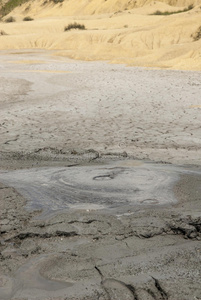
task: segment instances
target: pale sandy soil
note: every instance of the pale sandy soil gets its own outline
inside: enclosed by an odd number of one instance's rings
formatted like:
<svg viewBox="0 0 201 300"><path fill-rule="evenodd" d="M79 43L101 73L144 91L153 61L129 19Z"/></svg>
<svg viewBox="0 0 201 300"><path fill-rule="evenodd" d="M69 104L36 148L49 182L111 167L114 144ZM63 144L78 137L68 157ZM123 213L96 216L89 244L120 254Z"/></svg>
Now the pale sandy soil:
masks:
<svg viewBox="0 0 201 300"><path fill-rule="evenodd" d="M84 62L53 56L52 52L28 50L20 51L1 51L0 78L0 183L0 300L9 300L178 300L201 299L201 198L200 141L201 131L200 72L156 70L128 67L100 62Z"/></svg>
<svg viewBox="0 0 201 300"><path fill-rule="evenodd" d="M126 0L110 0L106 1L102 0L71 0L62 2L55 5L53 1L35 0L24 4L20 6L3 18L3 22L8 16L13 16L17 21L13 23L8 23L0 22L0 29L8 34L0 36L0 49L48 49L55 50L55 55L65 56L76 59L89 60L107 60L118 63L125 63L129 65L164 68L194 70L201 70L201 40L195 41L193 39L200 26L201 8L199 0L165 0L161 1L141 0L132 1ZM158 10L162 12L166 11L173 12L185 9L190 5L195 6L192 10L167 16L163 16L150 15ZM75 21L85 25L86 30L72 30L64 33L64 27ZM35 20L28 22L24 22L23 18L27 16L31 17Z"/></svg>

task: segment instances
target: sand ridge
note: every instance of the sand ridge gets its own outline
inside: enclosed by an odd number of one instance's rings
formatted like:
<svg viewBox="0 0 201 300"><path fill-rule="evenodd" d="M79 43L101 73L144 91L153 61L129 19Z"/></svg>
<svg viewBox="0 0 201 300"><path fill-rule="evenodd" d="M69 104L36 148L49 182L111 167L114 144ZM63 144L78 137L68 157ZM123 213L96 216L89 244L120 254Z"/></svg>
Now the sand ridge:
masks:
<svg viewBox="0 0 201 300"><path fill-rule="evenodd" d="M201 40L194 41L193 37L200 25L201 10L198 1L138 1L131 4L128 0L122 1L116 1L112 0L104 1L66 1L55 5L49 2L45 4L41 1L28 2L15 9L8 15L16 17L17 22L13 23L0 23L0 29L5 31L7 34L0 37L0 49L48 49L55 50L55 55L66 56L74 59L89 60L106 60L116 63L125 63L129 65L163 68L194 70L201 70L201 56L200 52ZM156 11L177 11L188 7L191 4L195 5L193 9L183 13L166 16L162 16L150 15ZM84 24L87 30L72 30L68 32L64 32L64 27L74 21ZM30 22L24 22L22 21L25 16L30 16L35 19Z"/></svg>

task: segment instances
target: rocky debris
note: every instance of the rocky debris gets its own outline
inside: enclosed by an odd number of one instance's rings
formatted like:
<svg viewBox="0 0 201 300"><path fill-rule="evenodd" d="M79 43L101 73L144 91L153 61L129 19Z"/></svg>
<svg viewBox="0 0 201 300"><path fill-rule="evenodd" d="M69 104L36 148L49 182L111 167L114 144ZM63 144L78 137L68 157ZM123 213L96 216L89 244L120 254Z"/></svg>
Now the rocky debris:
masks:
<svg viewBox="0 0 201 300"><path fill-rule="evenodd" d="M183 236L184 238L189 239L196 239L201 240L201 217L195 217L189 216L187 217L181 218L174 220L169 224L168 225L171 230L174 234L178 234Z"/></svg>

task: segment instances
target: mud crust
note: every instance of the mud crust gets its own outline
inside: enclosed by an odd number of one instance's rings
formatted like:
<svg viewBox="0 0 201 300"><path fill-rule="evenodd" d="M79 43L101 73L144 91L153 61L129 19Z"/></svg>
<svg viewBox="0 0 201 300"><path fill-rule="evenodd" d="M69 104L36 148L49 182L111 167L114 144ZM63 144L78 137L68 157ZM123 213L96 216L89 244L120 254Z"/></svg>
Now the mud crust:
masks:
<svg viewBox="0 0 201 300"><path fill-rule="evenodd" d="M34 285L36 289L36 299L67 300L71 299L106 300L128 299L141 300L145 299L158 300L172 300L189 299L193 287L196 300L200 297L200 271L201 248L200 244L201 236L201 218L198 214L201 210L200 198L191 192L191 203L188 198L182 199L188 187L184 182L195 187L195 182L200 183L199 178L184 176L174 189L177 196L181 198L179 203L173 206L162 208L143 210L117 216L113 215L98 214L94 211L78 211L56 215L45 220L35 219L40 212L27 212L25 208L26 200L14 189L4 185L0 184L0 206L1 210L0 227L0 266L1 270L0 277L1 281L0 292L2 299L14 299L32 299L32 290L31 286L25 291L19 289L23 281L26 285L26 274L32 274ZM62 284L69 284L69 278L72 286L60 289L58 282ZM44 291L41 291L39 273L44 279L43 285ZM55 284L56 293L51 291L49 282ZM8 292L8 285L14 293ZM53 161L47 161L51 166ZM30 159L27 165L31 166Z"/></svg>

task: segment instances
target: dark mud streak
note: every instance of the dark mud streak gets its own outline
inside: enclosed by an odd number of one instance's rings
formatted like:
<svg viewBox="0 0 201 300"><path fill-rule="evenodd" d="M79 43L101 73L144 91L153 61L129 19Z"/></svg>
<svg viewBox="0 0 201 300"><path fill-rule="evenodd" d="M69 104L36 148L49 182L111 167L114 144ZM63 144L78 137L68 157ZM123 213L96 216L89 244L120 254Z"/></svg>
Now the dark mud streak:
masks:
<svg viewBox="0 0 201 300"><path fill-rule="evenodd" d="M174 232L172 233L175 233L175 235L179 235L180 234L184 236L186 236L187 233L186 230L180 227L172 227L171 225L170 229Z"/></svg>
<svg viewBox="0 0 201 300"><path fill-rule="evenodd" d="M93 180L104 180L104 178L108 179L106 178L110 179L114 179L114 175L108 174L110 175L105 175L97 176L93 177Z"/></svg>
<svg viewBox="0 0 201 300"><path fill-rule="evenodd" d="M95 268L98 272L102 279L103 279L103 275L100 269L96 266L95 267Z"/></svg>
<svg viewBox="0 0 201 300"><path fill-rule="evenodd" d="M136 292L136 290L132 285L128 284L126 284L122 282L126 287L130 290L134 297L134 300L139 300L138 296Z"/></svg>
<svg viewBox="0 0 201 300"><path fill-rule="evenodd" d="M189 220L184 219L178 220L175 221L178 223L174 224L170 224L169 227L174 234L178 235L180 234L186 238L190 239L197 238L200 236L201 230L201 218L198 218L194 220L191 219ZM193 226L191 228L185 227L185 225L189 226Z"/></svg>
<svg viewBox="0 0 201 300"><path fill-rule="evenodd" d="M201 235L201 225L200 218L194 220L182 220L182 225L180 220L175 220L173 224L166 224L166 226L158 231L146 231L142 233L135 230L132 230L126 234L116 233L115 239L123 241L127 244L126 239L134 236L140 239L150 239L156 236L166 235L168 236L175 235L179 235L186 239L191 239L189 240L195 239L199 240ZM30 232L30 229L27 229L27 232L17 233L14 228L9 230L0 230L1 234L5 234L13 231L13 236L5 241L11 241L16 239L23 240L23 239L36 237L43 238L48 238L60 236L69 237L76 236L80 236L79 232L72 230L73 231L58 230L52 233L45 232L41 233L35 232ZM111 223L102 221L97 219L90 219L85 221L73 220L66 223L69 224L84 224L89 225L93 223L106 223L111 227ZM63 224L66 222L60 221L62 222L57 222L50 224L44 224L46 223L38 224L34 224L34 228L45 228L50 227L57 224ZM109 233L97 232L98 236L93 238L101 239L99 238L103 237ZM94 234L88 233L82 235L90 236ZM191 228L188 227L190 224Z"/></svg>
<svg viewBox="0 0 201 300"><path fill-rule="evenodd" d="M96 266L95 267L96 271L97 271L101 278L101 285L107 296L107 300L112 300L109 293L105 287L104 284L104 277L100 269Z"/></svg>
<svg viewBox="0 0 201 300"><path fill-rule="evenodd" d="M25 233L21 233L5 241L8 242L9 242L16 239L23 240L29 238L37 237L42 238L48 238L61 236L70 237L77 236L79 235L75 232L74 231L70 232L60 231L56 231L56 232L52 234L48 233L41 234L37 233L31 233L29 232Z"/></svg>
<svg viewBox="0 0 201 300"><path fill-rule="evenodd" d="M99 222L103 223L103 222L99 220L93 219L94 220L83 221L79 221L77 220L68 222L68 224L81 223L86 224L90 224L94 222Z"/></svg>
<svg viewBox="0 0 201 300"><path fill-rule="evenodd" d="M115 281L120 283L124 286L130 291L133 296L133 299L135 300L139 300L139 298L138 297L135 289L132 285L124 283L123 281L120 281L113 278L111 278L109 279L113 279ZM110 278L105 278L104 278L103 274L100 269L96 266L95 267L95 268L101 277L101 284L107 294L109 300L112 300L110 296L108 290L107 292L107 288L104 287L104 281L108 279Z"/></svg>
<svg viewBox="0 0 201 300"><path fill-rule="evenodd" d="M154 293L151 289L146 289L147 293L154 299L157 299Z"/></svg>
<svg viewBox="0 0 201 300"><path fill-rule="evenodd" d="M201 233L201 218L196 219L198 220L190 221L189 224L190 225L194 226L197 232L200 233Z"/></svg>
<svg viewBox="0 0 201 300"><path fill-rule="evenodd" d="M162 298L162 299L167 300L168 300L168 295L165 290L161 287L159 280L155 278L152 276L152 277L154 281L155 286L159 292Z"/></svg>
<svg viewBox="0 0 201 300"><path fill-rule="evenodd" d="M87 151L89 151L89 153L91 153L95 154L95 157L90 159L89 162L93 161L99 158L100 158L100 156L99 152L95 151L97 150L91 149Z"/></svg>
<svg viewBox="0 0 201 300"><path fill-rule="evenodd" d="M9 144L11 142L17 141L18 140L18 136L17 138L10 140L9 140L3 143L5 144Z"/></svg>

